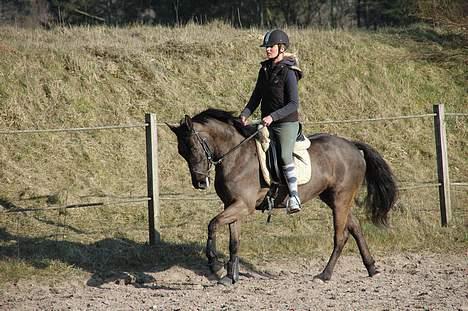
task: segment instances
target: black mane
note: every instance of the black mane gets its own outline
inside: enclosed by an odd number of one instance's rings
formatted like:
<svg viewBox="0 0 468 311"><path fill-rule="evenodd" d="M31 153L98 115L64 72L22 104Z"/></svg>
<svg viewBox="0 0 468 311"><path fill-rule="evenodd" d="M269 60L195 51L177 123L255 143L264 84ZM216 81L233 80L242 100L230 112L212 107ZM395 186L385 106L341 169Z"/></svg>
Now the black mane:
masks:
<svg viewBox="0 0 468 311"><path fill-rule="evenodd" d="M256 130L255 126L243 126L241 123L239 118L234 116L234 112L217 109L213 108L206 109L208 110L203 111L196 115L192 118L193 122L201 123L202 124L206 124L210 119L214 119L230 125L234 126L240 134L246 137L250 136Z"/></svg>
<svg viewBox="0 0 468 311"><path fill-rule="evenodd" d="M236 120L237 118L234 117L234 112L217 109L213 108L210 108L206 110L201 112L193 117L192 119L195 123L196 122L204 124L207 123L209 119L215 119L220 121L226 123L230 124Z"/></svg>

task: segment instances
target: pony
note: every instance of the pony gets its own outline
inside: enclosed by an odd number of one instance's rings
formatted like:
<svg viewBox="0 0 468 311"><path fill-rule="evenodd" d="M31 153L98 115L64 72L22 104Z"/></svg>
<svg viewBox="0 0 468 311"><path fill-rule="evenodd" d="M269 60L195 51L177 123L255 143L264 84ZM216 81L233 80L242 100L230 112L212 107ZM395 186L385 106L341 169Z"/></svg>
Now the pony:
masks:
<svg viewBox="0 0 468 311"><path fill-rule="evenodd" d="M261 208L269 189L260 171L254 137L257 129L252 126L243 126L231 112L210 108L192 117L185 115L178 126L167 124L177 138L178 152L187 162L193 187L197 189L207 189L211 182L210 172L215 171L214 186L217 194L224 205L224 209L209 222L206 253L210 270L217 275L223 270L223 265L219 262L216 247L216 234L219 226L229 225L229 260L226 267L227 274L220 278L219 283L226 285L231 285L239 281L240 220ZM324 282L330 280L337 261L350 234L355 239L363 262L370 277L379 273L375 265L375 261L371 255L360 225L352 210L356 197L365 180L367 187L367 196L363 202L369 217L374 224L387 227L389 212L396 202L398 192L395 177L389 165L375 149L363 142L353 141L334 135L320 133L308 137L311 142L308 152L312 164L310 181L299 186L299 194L302 204L317 197L332 209L334 233L334 244L332 253L323 271L313 278ZM283 190L277 199L277 207L283 207L288 192Z"/></svg>

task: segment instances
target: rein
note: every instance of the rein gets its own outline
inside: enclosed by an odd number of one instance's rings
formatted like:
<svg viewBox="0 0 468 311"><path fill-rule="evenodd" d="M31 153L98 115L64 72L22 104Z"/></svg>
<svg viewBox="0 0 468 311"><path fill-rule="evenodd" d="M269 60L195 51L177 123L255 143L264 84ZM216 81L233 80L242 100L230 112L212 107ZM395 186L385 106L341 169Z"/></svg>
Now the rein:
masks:
<svg viewBox="0 0 468 311"><path fill-rule="evenodd" d="M256 136L263 126L260 125L255 132L243 140L237 145L228 151L216 160L214 154L205 139L200 136L198 132L193 129L192 128L192 132L196 137L201 146L204 151L209 164L206 173L200 172L196 172L208 176L210 172L215 167L219 164L228 156L233 152L239 148L244 144L249 141Z"/></svg>

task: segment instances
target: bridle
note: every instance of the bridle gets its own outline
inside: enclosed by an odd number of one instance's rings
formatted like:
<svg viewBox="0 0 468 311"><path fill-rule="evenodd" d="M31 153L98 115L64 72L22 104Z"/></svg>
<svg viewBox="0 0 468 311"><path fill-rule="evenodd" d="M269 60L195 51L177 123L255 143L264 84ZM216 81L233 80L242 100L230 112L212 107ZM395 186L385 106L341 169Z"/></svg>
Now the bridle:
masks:
<svg viewBox="0 0 468 311"><path fill-rule="evenodd" d="M202 138L199 133L199 132L192 129L192 133L190 134L194 135L201 146L205 154L208 164L208 169L204 172L193 170L192 171L196 173L200 174L206 177L209 177L210 172L216 167L215 166L222 162L222 159L215 160L214 157L214 153L208 144L205 138Z"/></svg>
<svg viewBox="0 0 468 311"><path fill-rule="evenodd" d="M202 175L208 178L210 173L217 165L221 164L226 157L256 136L263 126L261 124L255 132L243 140L237 145L218 158L216 160L214 153L208 144L205 138L201 137L199 132L192 128L191 134L194 135L201 146L205 154L208 164L208 169L204 172L192 170L194 172Z"/></svg>

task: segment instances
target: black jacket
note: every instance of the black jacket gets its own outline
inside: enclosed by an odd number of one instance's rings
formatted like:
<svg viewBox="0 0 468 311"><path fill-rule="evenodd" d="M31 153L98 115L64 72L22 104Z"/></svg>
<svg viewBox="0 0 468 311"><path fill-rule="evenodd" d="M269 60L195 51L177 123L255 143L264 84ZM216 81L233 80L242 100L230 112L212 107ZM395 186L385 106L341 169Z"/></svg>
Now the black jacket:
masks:
<svg viewBox="0 0 468 311"><path fill-rule="evenodd" d="M298 111L299 103L297 82L302 77L302 73L296 64L296 59L287 57L277 64L275 64L270 60L262 61L255 88L248 103L242 112L241 116L249 117L261 102L261 114L262 118L270 114L274 122L285 122L298 121Z"/></svg>

